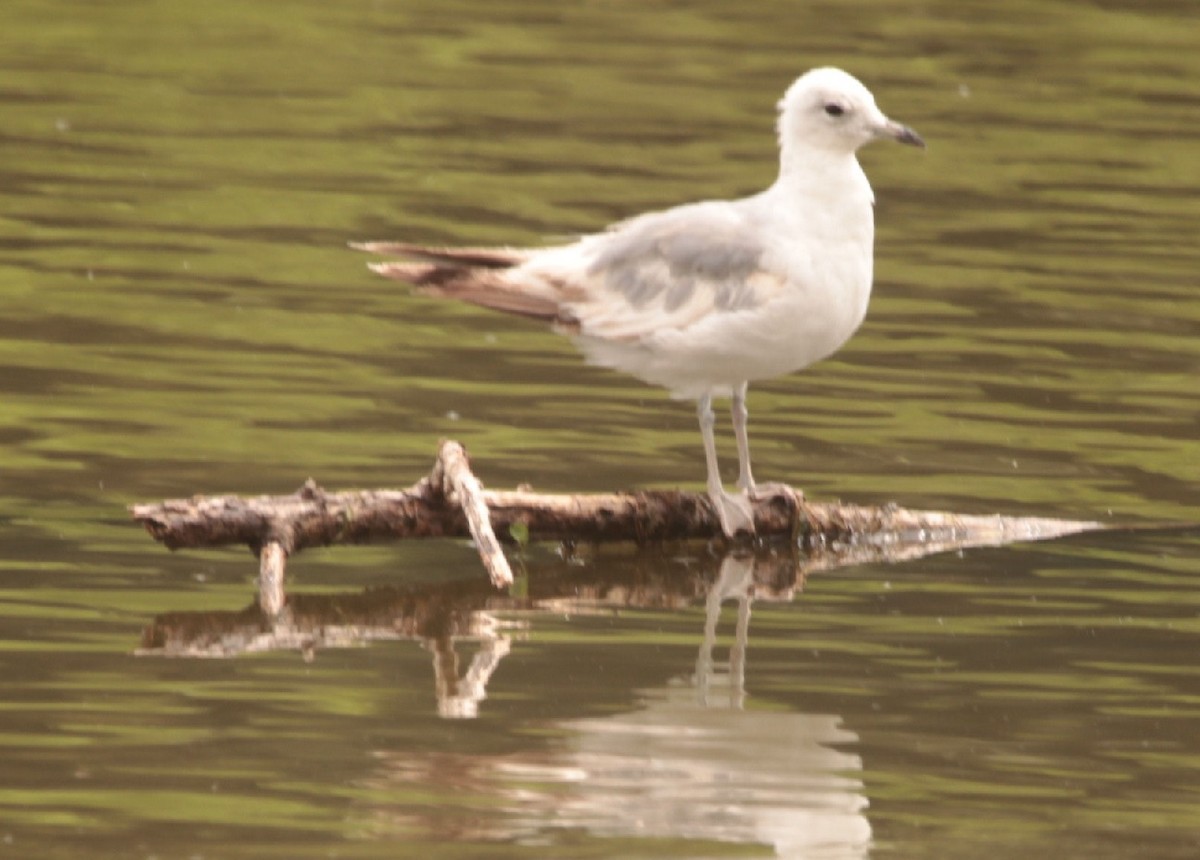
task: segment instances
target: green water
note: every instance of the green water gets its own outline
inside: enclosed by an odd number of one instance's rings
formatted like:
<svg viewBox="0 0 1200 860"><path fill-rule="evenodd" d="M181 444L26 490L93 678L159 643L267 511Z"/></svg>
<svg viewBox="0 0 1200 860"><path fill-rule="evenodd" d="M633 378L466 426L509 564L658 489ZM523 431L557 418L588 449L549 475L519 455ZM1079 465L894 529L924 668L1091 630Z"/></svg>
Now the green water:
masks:
<svg viewBox="0 0 1200 860"><path fill-rule="evenodd" d="M802 485L811 496L924 508L1184 524L1200 521L1197 373L1200 368L1200 162L1194 4L1187 2L840 3L293 2L288 4L5 1L0 18L0 857L1189 857L1200 854L1200 689L1197 531L1102 535L812 575L801 590L753 602L741 685L720 674L703 706L695 675L706 622L704 587L656 605L561 603L497 615L513 628L456 643L461 673L479 648L502 648L474 720L440 718L431 646L404 638L360 647L194 660L134 655L144 628L163 612L238 612L253 598L254 559L246 552L166 553L126 518L126 504L205 492L289 492L311 475L327 487L405 486L427 472L440 436L464 441L487 485L585 491L702 484L703 465L692 410L632 381L583 365L568 343L532 324L413 296L369 275L349 239L538 244L656 206L754 192L774 176L773 104L794 76L813 65L840 64L866 81L887 113L922 132L928 152L876 145L862 154L878 198L877 287L866 326L837 357L801 375L755 387L749 401L757 477ZM317 551L293 562L294 594L344 594L406 582L468 584L483 578L471 548L451 542ZM526 561L531 583L580 571L595 581L695 573L702 587L718 577L717 561L700 548L601 553L568 562L537 546ZM715 669L736 643L733 603L716 625Z"/></svg>

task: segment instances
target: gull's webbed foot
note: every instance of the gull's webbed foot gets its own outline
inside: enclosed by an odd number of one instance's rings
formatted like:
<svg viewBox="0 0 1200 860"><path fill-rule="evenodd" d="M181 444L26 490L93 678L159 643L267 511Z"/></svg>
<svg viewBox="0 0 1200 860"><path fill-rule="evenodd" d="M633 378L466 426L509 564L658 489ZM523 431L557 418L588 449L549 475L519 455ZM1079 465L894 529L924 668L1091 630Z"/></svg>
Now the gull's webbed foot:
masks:
<svg viewBox="0 0 1200 860"><path fill-rule="evenodd" d="M709 497L719 518L723 532L727 537L732 538L739 532L744 532L750 535L755 535L755 529L753 515L753 508L749 497L745 495L731 495L723 490L709 491Z"/></svg>
<svg viewBox="0 0 1200 860"><path fill-rule="evenodd" d="M776 495L787 495L798 494L800 498L804 498L804 494L802 490L797 490L783 483L771 481L763 483L757 484L750 488L747 494L751 499L762 499L769 498Z"/></svg>

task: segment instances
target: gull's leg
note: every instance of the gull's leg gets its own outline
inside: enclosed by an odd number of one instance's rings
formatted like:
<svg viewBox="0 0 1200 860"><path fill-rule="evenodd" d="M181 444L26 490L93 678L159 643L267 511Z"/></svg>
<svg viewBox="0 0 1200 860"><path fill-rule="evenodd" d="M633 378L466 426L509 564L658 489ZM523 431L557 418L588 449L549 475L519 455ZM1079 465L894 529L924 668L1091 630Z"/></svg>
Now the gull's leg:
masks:
<svg viewBox="0 0 1200 860"><path fill-rule="evenodd" d="M736 439L739 461L739 476L737 482L737 487L746 493L752 493L756 487L751 472L750 454L747 428L748 410L745 403L748 383L743 382L733 389L731 405L732 420Z"/></svg>
<svg viewBox="0 0 1200 860"><path fill-rule="evenodd" d="M715 417L712 408L712 397L710 392L699 399L697 412L705 450L707 470L707 491L717 513L724 533L731 538L739 530L754 533L752 509L748 499L743 496L732 496L724 491L719 472L714 433Z"/></svg>
<svg viewBox="0 0 1200 860"><path fill-rule="evenodd" d="M777 482L770 482L760 485L756 484L752 476L747 428L748 411L745 402L748 384L742 383L734 388L731 405L731 410L739 458L739 474L737 485L744 493L753 498L766 498L787 488Z"/></svg>
<svg viewBox="0 0 1200 860"><path fill-rule="evenodd" d="M706 459L707 473L707 489L710 496L716 497L723 492L722 483L719 473L714 432L715 417L712 407L712 394L706 394L698 400L697 413L702 435Z"/></svg>

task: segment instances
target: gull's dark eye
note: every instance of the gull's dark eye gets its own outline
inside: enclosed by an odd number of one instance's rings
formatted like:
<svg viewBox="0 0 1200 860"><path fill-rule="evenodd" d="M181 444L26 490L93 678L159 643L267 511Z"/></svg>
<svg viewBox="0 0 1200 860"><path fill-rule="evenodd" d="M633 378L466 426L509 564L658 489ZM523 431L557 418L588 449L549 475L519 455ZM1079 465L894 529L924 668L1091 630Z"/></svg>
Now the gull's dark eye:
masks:
<svg viewBox="0 0 1200 860"><path fill-rule="evenodd" d="M840 117L845 113L845 109L841 106L835 103L829 103L824 106L824 110L826 114L832 117Z"/></svg>

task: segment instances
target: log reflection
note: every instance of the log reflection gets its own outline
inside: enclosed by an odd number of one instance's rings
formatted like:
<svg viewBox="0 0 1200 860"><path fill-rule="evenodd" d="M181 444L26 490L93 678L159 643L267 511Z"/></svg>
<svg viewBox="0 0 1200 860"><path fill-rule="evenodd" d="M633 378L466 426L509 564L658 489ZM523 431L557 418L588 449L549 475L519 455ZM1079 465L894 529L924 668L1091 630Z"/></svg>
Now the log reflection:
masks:
<svg viewBox="0 0 1200 860"><path fill-rule="evenodd" d="M528 622L503 620L502 613L529 610L584 612L615 608L683 608L705 599L725 599L735 581L745 597L776 595L788 600L803 580L804 569L796 556L767 552L711 558L686 566L664 560L659 554L647 554L615 572L612 565L570 565L558 570L539 570L525 582L527 595L501 597L489 583L474 578L448 583L376 587L357 592L325 595L287 594L273 587L248 607L235 611L165 613L144 629L138 655L195 658L227 658L246 653L294 649L310 660L320 649L356 646L376 640L416 640L431 652L439 714L448 717L474 717L485 695L488 680ZM473 644L473 655L464 662L458 649Z"/></svg>
<svg viewBox="0 0 1200 860"><path fill-rule="evenodd" d="M907 560L934 552L997 541L931 541L923 534L919 542L838 546L814 550L740 549L718 558L695 546L689 564L670 561L661 550L634 554L631 564L563 564L551 569L540 569L520 583L524 594L499 595L490 582L473 578L451 582L368 588L360 592L323 595L285 594L282 577L262 580L258 599L242 610L222 612L177 612L160 615L144 630L138 655L201 658L226 658L245 653L294 649L310 660L320 649L360 645L376 640L416 640L433 654L434 682L439 714L448 717L474 717L486 695L487 682L529 622L504 620L505 614L525 610L584 612L617 608L659 609L684 608L704 601L706 619L695 679L698 701L708 703L716 687L725 686L731 706L740 707L745 695L742 684L752 605L755 600L791 600L811 573L860 563ZM735 637L727 673L715 671L712 656L722 604L729 599L738 603ZM457 648L472 642L476 650L464 669Z"/></svg>

